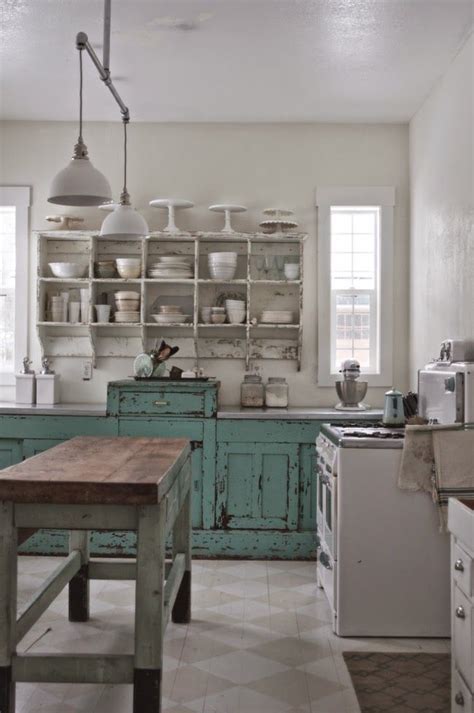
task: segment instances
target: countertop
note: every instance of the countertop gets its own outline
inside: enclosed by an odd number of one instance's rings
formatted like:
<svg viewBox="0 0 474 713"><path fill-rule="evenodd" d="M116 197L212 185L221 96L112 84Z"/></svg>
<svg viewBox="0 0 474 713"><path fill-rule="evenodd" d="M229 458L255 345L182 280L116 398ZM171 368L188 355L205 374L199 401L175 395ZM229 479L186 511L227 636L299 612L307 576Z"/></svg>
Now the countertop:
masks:
<svg viewBox="0 0 474 713"><path fill-rule="evenodd" d="M21 404L13 402L0 402L0 415L44 415L67 416L93 416L98 417L106 415L106 403L60 403L52 405L37 405Z"/></svg>
<svg viewBox="0 0 474 713"><path fill-rule="evenodd" d="M217 418L222 419L313 420L323 421L348 420L379 420L382 416L382 410L376 409L355 412L341 411L330 408L291 407L287 409L245 408L238 406L223 406L218 409ZM13 402L0 402L0 415L44 415L67 416L87 416L104 417L106 413L106 403L63 403L51 405L36 405L20 404Z"/></svg>
<svg viewBox="0 0 474 713"><path fill-rule="evenodd" d="M226 419L258 419L293 420L319 420L323 421L344 420L380 420L384 412L380 409L370 409L366 411L342 411L331 408L291 407L286 409L274 408L243 408L239 406L222 406L218 411L217 418Z"/></svg>

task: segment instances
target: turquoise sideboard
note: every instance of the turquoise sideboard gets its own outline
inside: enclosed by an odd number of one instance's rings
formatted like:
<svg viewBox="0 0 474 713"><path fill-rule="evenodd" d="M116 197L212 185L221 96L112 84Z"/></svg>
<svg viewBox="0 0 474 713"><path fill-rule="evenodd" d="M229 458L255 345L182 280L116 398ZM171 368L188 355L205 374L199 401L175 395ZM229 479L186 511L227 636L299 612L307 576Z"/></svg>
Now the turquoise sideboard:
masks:
<svg viewBox="0 0 474 713"><path fill-rule="evenodd" d="M318 416L314 411L306 418L303 410L296 415L257 412L217 411L218 382L144 382L125 380L109 383L107 412L100 415L57 415L53 406L44 413L20 409L22 414L0 413L0 468L6 467L76 435L100 435L186 437L192 441L193 483L192 519L193 523L193 551L196 556L256 558L314 558L316 548L315 525L316 494L314 490L314 444L321 422L331 418L327 411ZM134 553L135 537L132 533L93 532L91 544L92 552L97 555L130 555ZM23 545L23 550L32 553L53 554L66 552L66 535L57 531L40 531Z"/></svg>

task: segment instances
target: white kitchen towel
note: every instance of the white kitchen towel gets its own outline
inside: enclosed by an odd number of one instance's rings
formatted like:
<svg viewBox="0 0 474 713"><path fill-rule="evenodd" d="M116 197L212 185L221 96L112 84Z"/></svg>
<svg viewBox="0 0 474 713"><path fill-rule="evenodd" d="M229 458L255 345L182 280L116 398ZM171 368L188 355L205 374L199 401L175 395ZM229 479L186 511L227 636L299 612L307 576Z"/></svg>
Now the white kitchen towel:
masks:
<svg viewBox="0 0 474 713"><path fill-rule="evenodd" d="M450 497L474 499L474 430L463 430L461 431L439 431L433 433L433 445L435 468L435 483L437 500L440 510L443 527L447 526L447 505Z"/></svg>
<svg viewBox="0 0 474 713"><path fill-rule="evenodd" d="M404 444L399 473L398 485L400 489L415 491L423 491L430 494L433 499L440 507L440 526L444 531L446 523L444 508L441 504L438 493L435 462L434 435L452 433L464 433L462 424L455 424L451 425L436 425L406 426Z"/></svg>

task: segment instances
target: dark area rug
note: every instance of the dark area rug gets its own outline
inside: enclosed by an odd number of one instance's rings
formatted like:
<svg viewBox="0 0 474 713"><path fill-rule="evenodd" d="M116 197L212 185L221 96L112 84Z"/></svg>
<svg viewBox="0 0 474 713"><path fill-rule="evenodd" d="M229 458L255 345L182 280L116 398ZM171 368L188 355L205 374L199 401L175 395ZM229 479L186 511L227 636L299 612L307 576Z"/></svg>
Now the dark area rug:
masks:
<svg viewBox="0 0 474 713"><path fill-rule="evenodd" d="M451 675L450 654L357 652L343 652L345 662L349 671L362 713L450 713L450 679Z"/></svg>

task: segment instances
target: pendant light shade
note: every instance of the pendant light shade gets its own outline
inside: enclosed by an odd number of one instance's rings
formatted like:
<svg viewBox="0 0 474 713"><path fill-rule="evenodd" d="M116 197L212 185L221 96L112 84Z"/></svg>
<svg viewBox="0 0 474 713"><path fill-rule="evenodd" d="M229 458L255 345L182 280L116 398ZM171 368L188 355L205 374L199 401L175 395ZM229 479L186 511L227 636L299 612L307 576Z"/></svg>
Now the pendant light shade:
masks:
<svg viewBox="0 0 474 713"><path fill-rule="evenodd" d="M111 188L106 178L93 166L88 157L88 151L82 137L83 81L82 58L82 48L79 50L79 137L74 149L74 154L68 166L59 172L55 177L52 182L48 199L50 203L68 206L96 206L111 199Z"/></svg>
<svg viewBox="0 0 474 713"><path fill-rule="evenodd" d="M110 186L104 175L97 170L87 157L73 157L68 166L59 172L52 181L48 202L68 206L97 206L111 199L112 195Z"/></svg>
<svg viewBox="0 0 474 713"><path fill-rule="evenodd" d="M127 187L127 130L128 118L123 119L124 141L124 164L123 187L120 199L120 203L116 205L112 212L107 215L102 224L100 235L107 238L118 238L144 236L148 234L149 230L147 222L130 204L130 198Z"/></svg>
<svg viewBox="0 0 474 713"><path fill-rule="evenodd" d="M130 205L124 204L120 204L106 217L102 224L100 235L104 237L113 238L118 238L130 236L144 236L148 234L149 230L147 223L143 217Z"/></svg>

